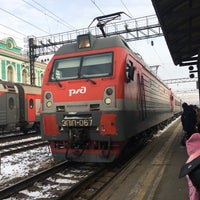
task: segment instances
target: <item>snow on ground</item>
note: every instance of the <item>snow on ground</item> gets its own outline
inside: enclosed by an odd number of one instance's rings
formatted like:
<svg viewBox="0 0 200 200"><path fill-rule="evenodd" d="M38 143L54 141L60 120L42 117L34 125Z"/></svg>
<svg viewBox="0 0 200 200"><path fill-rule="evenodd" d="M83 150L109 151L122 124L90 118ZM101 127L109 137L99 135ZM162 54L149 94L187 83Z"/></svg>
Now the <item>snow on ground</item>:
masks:
<svg viewBox="0 0 200 200"><path fill-rule="evenodd" d="M18 153L11 155L3 157L0 156L0 189L4 188L11 180L15 180L16 181L21 179L22 178L32 174L35 174L37 170L42 169L44 169L50 166L53 162L53 160L52 155L48 146L43 146L45 147L39 147L35 149L24 152Z"/></svg>
<svg viewBox="0 0 200 200"><path fill-rule="evenodd" d="M158 137L162 135L167 129L179 120L180 120L180 117L179 117L174 120L169 124L162 130L159 130L154 136L154 137Z"/></svg>

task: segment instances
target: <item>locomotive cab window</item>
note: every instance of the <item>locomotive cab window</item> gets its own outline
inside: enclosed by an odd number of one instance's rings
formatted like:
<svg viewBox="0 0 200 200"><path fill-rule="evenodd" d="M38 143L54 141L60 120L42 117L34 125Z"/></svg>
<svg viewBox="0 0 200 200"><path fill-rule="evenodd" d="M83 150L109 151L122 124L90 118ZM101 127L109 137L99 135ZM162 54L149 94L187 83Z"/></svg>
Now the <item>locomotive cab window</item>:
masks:
<svg viewBox="0 0 200 200"><path fill-rule="evenodd" d="M110 52L106 53L81 56L70 58L61 59L55 60L53 66L50 78L50 81L71 80L78 79L91 78L100 77L111 76L113 71L113 53Z"/></svg>
<svg viewBox="0 0 200 200"><path fill-rule="evenodd" d="M55 61L53 67L52 73L51 80L56 80L73 79L77 79L78 77L78 73L80 65L81 58L80 57L76 57L74 58L63 59L57 60Z"/></svg>
<svg viewBox="0 0 200 200"><path fill-rule="evenodd" d="M129 60L127 60L126 65L126 76L127 82L130 82L132 80L133 82L134 78L134 75L135 67L134 67L132 62Z"/></svg>
<svg viewBox="0 0 200 200"><path fill-rule="evenodd" d="M107 53L105 54L100 54L88 56L85 56L83 59L83 63L81 69L80 78L95 77L101 77L108 76L112 74L112 53Z"/></svg>

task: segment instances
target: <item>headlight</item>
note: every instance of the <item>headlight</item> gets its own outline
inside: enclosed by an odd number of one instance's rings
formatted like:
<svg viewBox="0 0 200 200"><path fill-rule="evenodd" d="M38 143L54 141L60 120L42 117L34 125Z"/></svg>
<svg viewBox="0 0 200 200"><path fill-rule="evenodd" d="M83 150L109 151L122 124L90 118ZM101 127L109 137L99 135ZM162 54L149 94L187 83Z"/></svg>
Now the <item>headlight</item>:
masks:
<svg viewBox="0 0 200 200"><path fill-rule="evenodd" d="M113 94L113 89L112 88L108 88L107 90L106 88L106 94L110 96L111 95Z"/></svg>
<svg viewBox="0 0 200 200"><path fill-rule="evenodd" d="M111 102L111 98L107 97L107 99L106 97L104 101L106 105L110 105L112 101Z"/></svg>
<svg viewBox="0 0 200 200"><path fill-rule="evenodd" d="M47 101L46 104L46 105L48 108L52 106L52 102L51 101Z"/></svg>
<svg viewBox="0 0 200 200"><path fill-rule="evenodd" d="M46 93L45 97L47 98L45 99L50 99L51 97L51 93Z"/></svg>

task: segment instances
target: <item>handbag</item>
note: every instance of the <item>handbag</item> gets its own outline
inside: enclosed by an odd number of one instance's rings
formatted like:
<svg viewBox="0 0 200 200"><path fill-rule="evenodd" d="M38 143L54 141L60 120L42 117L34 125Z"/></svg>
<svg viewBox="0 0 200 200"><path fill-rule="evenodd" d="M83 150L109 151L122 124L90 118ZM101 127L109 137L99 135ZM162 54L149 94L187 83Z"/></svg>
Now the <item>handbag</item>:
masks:
<svg viewBox="0 0 200 200"><path fill-rule="evenodd" d="M187 175L188 175L194 186L198 191L199 193L200 191L200 156L198 156L198 157L189 162L182 166L182 167L179 174L179 178L181 178Z"/></svg>

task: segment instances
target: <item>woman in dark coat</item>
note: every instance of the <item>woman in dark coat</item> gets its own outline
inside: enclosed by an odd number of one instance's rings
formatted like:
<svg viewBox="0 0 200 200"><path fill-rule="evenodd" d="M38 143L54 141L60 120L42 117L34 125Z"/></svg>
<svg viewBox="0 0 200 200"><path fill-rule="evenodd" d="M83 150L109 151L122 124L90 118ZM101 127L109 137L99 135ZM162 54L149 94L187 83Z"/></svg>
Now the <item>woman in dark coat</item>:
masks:
<svg viewBox="0 0 200 200"><path fill-rule="evenodd" d="M185 132L185 135L183 140L186 139L186 140L189 139L192 134L196 132L196 113L192 105L189 106L187 103L183 103L182 105L183 111L181 116L181 120L184 132ZM184 146L184 141L182 141L182 142Z"/></svg>

